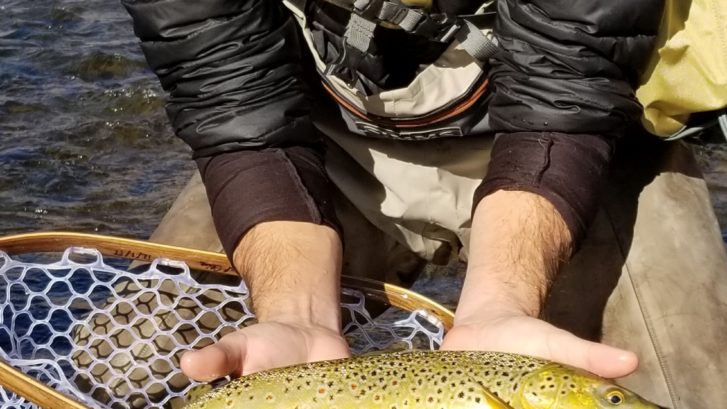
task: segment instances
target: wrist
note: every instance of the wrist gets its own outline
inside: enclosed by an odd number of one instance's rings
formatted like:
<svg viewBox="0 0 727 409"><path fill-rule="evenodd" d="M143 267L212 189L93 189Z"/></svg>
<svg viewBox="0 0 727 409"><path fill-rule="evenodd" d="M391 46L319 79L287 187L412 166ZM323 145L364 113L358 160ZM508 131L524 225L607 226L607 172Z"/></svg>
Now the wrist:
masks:
<svg viewBox="0 0 727 409"><path fill-rule="evenodd" d="M473 216L468 269L457 313L463 317L475 317L493 313L519 314L536 317L540 314L548 290L570 241L566 226L551 204L540 196L528 192L514 191L498 191L482 199L476 207Z"/></svg>
<svg viewBox="0 0 727 409"><path fill-rule="evenodd" d="M305 293L285 293L281 292L272 297L267 297L254 303L256 318L259 323L266 322L275 322L297 326L308 327L322 327L340 333L341 327L340 303L337 294L330 296L317 295L309 296Z"/></svg>
<svg viewBox="0 0 727 409"><path fill-rule="evenodd" d="M250 291L254 311L259 322L277 322L301 326L319 326L340 332L340 304L339 297L341 252L341 243L337 233L329 227L302 222L277 221L258 224L245 235L235 250L233 257L236 269L241 273Z"/></svg>
<svg viewBox="0 0 727 409"><path fill-rule="evenodd" d="M512 283L502 279L496 274L491 274L468 270L467 274L455 316L455 325L477 321L513 316L524 316L537 317L541 309L541 304L536 292L523 290Z"/></svg>

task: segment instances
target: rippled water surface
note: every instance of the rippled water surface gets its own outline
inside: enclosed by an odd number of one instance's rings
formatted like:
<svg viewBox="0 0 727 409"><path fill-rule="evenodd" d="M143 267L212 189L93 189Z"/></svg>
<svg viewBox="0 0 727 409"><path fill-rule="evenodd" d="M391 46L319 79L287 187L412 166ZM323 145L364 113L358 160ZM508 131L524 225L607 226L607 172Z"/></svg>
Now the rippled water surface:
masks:
<svg viewBox="0 0 727 409"><path fill-rule="evenodd" d="M172 135L163 110L163 93L141 54L127 14L116 0L52 1L0 0L0 172L0 234L40 230L63 229L138 237L148 236L193 170L188 149Z"/></svg>
<svg viewBox="0 0 727 409"><path fill-rule="evenodd" d="M163 110L163 94L153 74L148 70L133 33L129 18L117 0L0 0L0 175L0 234L44 230L74 230L143 238L148 236L194 168L187 148L173 137ZM707 147L698 150L698 156L707 174L721 221L727 226L727 155L724 148Z"/></svg>

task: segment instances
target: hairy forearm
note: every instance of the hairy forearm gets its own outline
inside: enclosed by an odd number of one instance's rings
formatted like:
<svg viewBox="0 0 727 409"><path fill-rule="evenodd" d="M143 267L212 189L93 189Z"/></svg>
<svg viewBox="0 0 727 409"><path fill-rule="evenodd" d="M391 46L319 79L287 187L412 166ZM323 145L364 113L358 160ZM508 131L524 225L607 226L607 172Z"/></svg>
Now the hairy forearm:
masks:
<svg viewBox="0 0 727 409"><path fill-rule="evenodd" d="M529 192L500 190L484 198L476 207L473 218L467 275L461 297L456 320L460 322L472 319L485 311L506 310L517 313L525 313L531 316L539 315L550 285L561 263L569 257L571 252L571 237L566 224L552 205L541 196Z"/></svg>
<svg viewBox="0 0 727 409"><path fill-rule="evenodd" d="M233 260L236 268L242 275L250 290L254 309L259 322L274 321L306 325L318 325L337 330L340 329L339 287L342 247L338 234L329 227L305 222L273 221L258 224L247 233L234 251Z"/></svg>

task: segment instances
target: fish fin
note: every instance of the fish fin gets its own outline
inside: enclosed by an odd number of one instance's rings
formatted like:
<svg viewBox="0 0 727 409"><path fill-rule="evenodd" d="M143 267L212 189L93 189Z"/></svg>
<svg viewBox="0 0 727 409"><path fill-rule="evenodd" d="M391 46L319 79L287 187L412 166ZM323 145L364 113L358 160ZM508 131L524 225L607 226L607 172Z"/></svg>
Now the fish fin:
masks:
<svg viewBox="0 0 727 409"><path fill-rule="evenodd" d="M490 409L514 409L510 405L501 399L496 395L486 388L484 388L485 400L487 404Z"/></svg>
<svg viewBox="0 0 727 409"><path fill-rule="evenodd" d="M380 350L372 350L356 355L359 356L376 356L380 355L403 354L407 354L425 351L426 352L431 352L431 350L421 349L398 349L394 347L391 347L386 349ZM402 348L406 348L406 345L403 345Z"/></svg>

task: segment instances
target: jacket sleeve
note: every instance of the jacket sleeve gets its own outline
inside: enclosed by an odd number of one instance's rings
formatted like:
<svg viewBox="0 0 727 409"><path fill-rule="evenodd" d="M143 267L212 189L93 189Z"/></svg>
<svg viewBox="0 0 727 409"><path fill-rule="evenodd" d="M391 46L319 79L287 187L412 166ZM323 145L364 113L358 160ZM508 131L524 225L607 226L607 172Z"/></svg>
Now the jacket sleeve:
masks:
<svg viewBox="0 0 727 409"><path fill-rule="evenodd" d="M303 78L301 48L295 23L278 0L121 0L134 21L134 29L148 63L169 95L166 110L175 133L191 147L206 187L218 233L229 256L244 233L257 223L274 220L296 220L327 224L339 229L331 204L329 183L322 164L323 145L309 118L310 103Z"/></svg>
<svg viewBox="0 0 727 409"><path fill-rule="evenodd" d="M605 183L614 139L637 124L642 108L634 96L634 85L654 43L662 13L663 0L499 0L496 33L501 49L493 58L490 78L494 89L490 110L491 124L499 133L494 146L488 174L475 195L475 206L481 198L497 190L526 190L546 196L563 216L576 242L582 238L598 207L598 192Z"/></svg>
<svg viewBox="0 0 727 409"><path fill-rule="evenodd" d="M495 91L490 109L493 127L504 132L532 131L551 131L569 133L582 133L616 136L639 117L642 109L634 95L634 84L649 55L657 34L663 6L663 0L499 0L496 32L503 51L495 55L491 76Z"/></svg>

